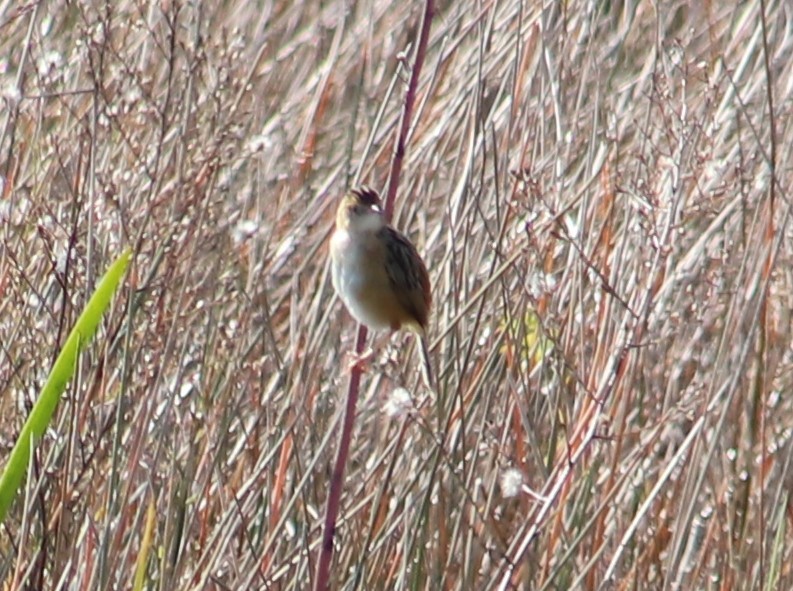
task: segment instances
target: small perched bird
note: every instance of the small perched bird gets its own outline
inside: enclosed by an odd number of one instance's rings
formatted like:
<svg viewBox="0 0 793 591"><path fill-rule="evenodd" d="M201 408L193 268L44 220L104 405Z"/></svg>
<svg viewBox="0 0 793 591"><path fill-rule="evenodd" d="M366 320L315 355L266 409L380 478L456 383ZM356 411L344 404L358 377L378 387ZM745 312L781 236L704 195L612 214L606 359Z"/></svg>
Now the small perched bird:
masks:
<svg viewBox="0 0 793 591"><path fill-rule="evenodd" d="M359 322L374 330L407 328L418 335L422 352L424 377L429 387L433 387L431 367L426 339L426 334L432 298L429 276L423 260L407 237L386 223L378 193L371 188L363 187L350 190L342 199L337 209L335 230L331 239L332 279L335 290L353 317Z"/></svg>

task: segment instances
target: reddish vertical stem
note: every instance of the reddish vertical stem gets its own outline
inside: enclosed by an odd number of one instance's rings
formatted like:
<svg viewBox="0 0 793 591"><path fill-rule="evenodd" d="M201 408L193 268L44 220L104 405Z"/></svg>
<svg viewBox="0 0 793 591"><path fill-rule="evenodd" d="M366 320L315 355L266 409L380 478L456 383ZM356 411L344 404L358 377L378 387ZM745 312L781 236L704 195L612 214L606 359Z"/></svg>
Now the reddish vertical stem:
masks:
<svg viewBox="0 0 793 591"><path fill-rule="evenodd" d="M330 570L336 526L342 495L345 469L352 437L361 378L361 369L356 364L351 371L341 435L328 495L321 546L314 584L314 591L325 591L329 588ZM401 117L399 134L397 139L389 176L388 189L385 205L386 218L390 219L397 190L404 158L419 78L426 54L431 23L434 13L434 0L426 0L420 28L420 35ZM356 354L361 355L366 343L367 330L365 326L359 325L356 343Z"/></svg>
<svg viewBox="0 0 793 591"><path fill-rule="evenodd" d="M336 522L339 510L344 479L344 473L353 431L360 386L361 368L356 364L351 371L341 435L337 454L329 489L319 560L317 567L314 589L318 591L324 591L328 589L330 566L333 550ZM356 343L356 351L359 355L363 350L366 342L367 330L365 326L359 325Z"/></svg>
<svg viewBox="0 0 793 591"><path fill-rule="evenodd" d="M384 209L386 218L390 220L393 211L393 207L400 180L402 167L406 150L407 142L418 85L419 75L422 70L428 43L431 23L434 15L434 0L426 0L420 30L420 36L414 63L405 98L400 124L400 128L390 169L387 194Z"/></svg>

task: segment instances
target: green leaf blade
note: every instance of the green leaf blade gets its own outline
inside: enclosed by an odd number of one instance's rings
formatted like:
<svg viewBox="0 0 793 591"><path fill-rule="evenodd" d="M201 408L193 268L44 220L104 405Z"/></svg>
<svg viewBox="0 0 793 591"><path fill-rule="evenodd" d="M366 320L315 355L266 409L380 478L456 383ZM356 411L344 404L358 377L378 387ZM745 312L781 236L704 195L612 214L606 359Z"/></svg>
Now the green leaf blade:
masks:
<svg viewBox="0 0 793 591"><path fill-rule="evenodd" d="M41 439L54 414L61 396L69 381L73 377L80 351L88 344L95 333L103 315L127 269L132 253L128 248L116 259L100 281L97 287L74 326L60 352L32 410L22 429L0 477L0 523L3 522L21 484L25 477L31 453L37 441Z"/></svg>

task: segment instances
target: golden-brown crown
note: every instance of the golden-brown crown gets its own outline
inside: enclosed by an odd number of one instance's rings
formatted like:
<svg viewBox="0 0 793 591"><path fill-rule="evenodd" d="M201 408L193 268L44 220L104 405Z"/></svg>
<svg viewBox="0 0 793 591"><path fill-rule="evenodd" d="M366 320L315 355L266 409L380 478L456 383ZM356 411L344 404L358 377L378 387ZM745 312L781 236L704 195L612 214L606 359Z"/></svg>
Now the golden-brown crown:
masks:
<svg viewBox="0 0 793 591"><path fill-rule="evenodd" d="M380 198L378 192L366 186L362 186L349 190L342 199L337 210L336 221L337 228L346 230L355 229L375 229L383 224Z"/></svg>
<svg viewBox="0 0 793 591"><path fill-rule="evenodd" d="M354 188L349 191L348 195L352 196L361 205L375 209L381 209L381 202L380 197L377 191L365 185L360 187Z"/></svg>

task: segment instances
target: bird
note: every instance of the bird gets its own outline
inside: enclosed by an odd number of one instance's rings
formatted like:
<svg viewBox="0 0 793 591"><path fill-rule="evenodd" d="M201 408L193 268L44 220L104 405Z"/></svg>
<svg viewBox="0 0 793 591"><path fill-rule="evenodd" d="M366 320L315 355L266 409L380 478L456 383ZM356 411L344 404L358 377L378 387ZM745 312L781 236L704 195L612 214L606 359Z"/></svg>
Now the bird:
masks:
<svg viewBox="0 0 793 591"><path fill-rule="evenodd" d="M336 292L351 315L360 323L375 331L407 329L418 336L421 351L423 376L429 388L433 390L433 375L427 342L427 331L432 301L431 284L426 265L411 240L387 223L378 192L370 187L362 186L347 191L339 203L336 214L335 227L330 243L332 282Z"/></svg>

